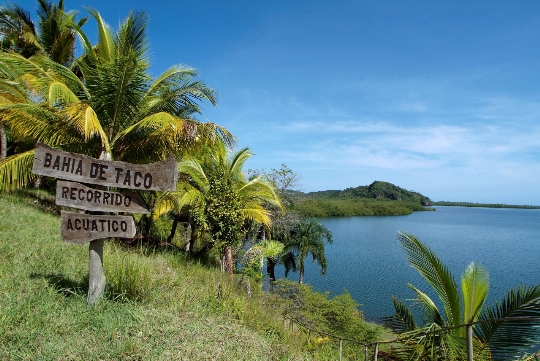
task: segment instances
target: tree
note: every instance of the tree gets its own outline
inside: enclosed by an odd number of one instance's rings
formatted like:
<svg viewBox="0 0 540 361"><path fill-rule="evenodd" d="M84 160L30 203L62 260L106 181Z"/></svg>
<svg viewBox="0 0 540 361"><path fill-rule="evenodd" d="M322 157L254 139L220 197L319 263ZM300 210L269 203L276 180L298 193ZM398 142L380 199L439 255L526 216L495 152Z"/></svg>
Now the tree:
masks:
<svg viewBox="0 0 540 361"><path fill-rule="evenodd" d="M99 44L93 45L79 27L74 27L82 41L84 53L74 63L77 73L43 55L35 55L28 59L17 54L6 52L0 53L0 67L7 70L17 85L25 87L28 94L33 94L28 103L4 104L0 106L0 118L10 131L12 137L27 145L21 152L0 162L0 190L8 190L23 186L33 179L31 169L34 143L39 141L60 149L86 154L98 158L102 152L109 153L112 159L136 163L143 163L161 160L171 155L180 156L219 139L228 144L234 143L234 137L225 129L214 124L198 122L194 115L201 112L201 103L206 102L216 105L216 93L203 83L194 79L196 73L194 69L183 66L173 66L155 79L149 76L148 45L145 31L148 17L143 12L131 13L121 25L115 34L97 12L89 9L98 24Z"/></svg>
<svg viewBox="0 0 540 361"><path fill-rule="evenodd" d="M240 245L244 234L248 231L247 222L254 222L268 226L271 222L270 213L264 206L269 204L279 208L282 207L279 197L272 184L260 178L255 178L248 180L242 170L245 162L252 154L247 147L235 153L229 154L227 147L223 142L217 142L214 146L205 148L197 157L188 157L179 163L180 181L176 192L164 193L157 202L153 212L155 217L171 212L180 213L186 206L190 218L194 223L191 229L204 230L210 234L212 240L203 247L202 252L207 252L216 245L220 248L222 271L233 274L233 254Z"/></svg>
<svg viewBox="0 0 540 361"><path fill-rule="evenodd" d="M540 316L540 285L528 287L522 286L509 291L506 297L493 305L484 307L489 287L488 273L482 266L471 263L462 274L460 294L454 277L434 252L414 236L404 233L398 233L398 241L403 248L409 262L422 276L434 290L443 306L441 313L435 303L427 294L410 284L408 286L415 291L417 297L415 301L423 307L425 321L422 326L418 325L412 312L403 302L393 297L396 314L386 318L386 324L396 332L417 341L412 343L418 345L411 352L420 359L433 359L429 357L464 359L465 327L458 327L433 336L427 336L427 331L435 330L445 327L453 327L481 322L473 325L474 339L480 351L488 352L494 360L506 359L508 353L516 356L521 347L540 342L540 335L532 318ZM512 322L508 317L530 317L531 321L519 322Z"/></svg>
<svg viewBox="0 0 540 361"><path fill-rule="evenodd" d="M302 284L304 280L304 270L305 260L309 253L312 255L313 261L318 263L321 267L321 274L326 274L327 262L325 254L324 238L330 245L332 242L332 235L330 231L321 224L312 220L304 219L295 224L291 230L289 235L283 239L284 247L284 253L281 258L285 266L285 277L291 269L295 272L299 269L299 283Z"/></svg>
<svg viewBox="0 0 540 361"><path fill-rule="evenodd" d="M255 177L262 177L267 179L272 182L278 191L283 202L288 206L292 206L294 203L291 196L294 192L298 191L300 179L300 176L292 170L286 165L283 163L279 169L271 168L269 172L263 169L253 170L248 170L249 174Z"/></svg>
<svg viewBox="0 0 540 361"><path fill-rule="evenodd" d="M86 22L88 18L83 18L77 22L76 17L78 13L74 11L65 12L63 0L56 4L43 0L38 0L38 13L39 21L36 28L31 18L29 12L14 4L0 7L0 47L5 51L17 53L26 58L39 54L43 54L55 62L68 66L73 62L76 39L74 27L81 28ZM2 96L0 104L20 103L29 101L28 96L21 96L21 92L14 93L7 93L8 97ZM0 121L0 160L7 157L7 138L4 123ZM12 85L5 82L17 80L6 74L1 74L4 86L12 90ZM13 95L20 95L14 99Z"/></svg>

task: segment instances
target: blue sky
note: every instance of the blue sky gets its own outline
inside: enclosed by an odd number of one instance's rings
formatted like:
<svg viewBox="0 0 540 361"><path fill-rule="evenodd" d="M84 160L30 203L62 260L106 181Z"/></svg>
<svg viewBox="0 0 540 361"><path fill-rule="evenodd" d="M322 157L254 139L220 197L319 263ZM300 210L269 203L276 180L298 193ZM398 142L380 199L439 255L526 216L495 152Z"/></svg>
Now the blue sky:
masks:
<svg viewBox="0 0 540 361"><path fill-rule="evenodd" d="M387 181L438 200L540 205L540 2L536 1L308 1L207 1L203 0L106 2L94 0L66 1L66 8L84 10L82 6L94 7L114 29L131 10L145 10L149 16L148 32L152 50L152 71L156 75L172 65L181 63L197 68L201 79L218 91L220 96L218 108L207 106L201 118L226 127L239 139L238 147L250 147L255 154L246 166L250 168L279 168L282 162L301 176L302 191L314 191L367 185L376 180ZM34 11L36 1L18 1L19 5ZM89 22L85 27L90 34L96 25Z"/></svg>

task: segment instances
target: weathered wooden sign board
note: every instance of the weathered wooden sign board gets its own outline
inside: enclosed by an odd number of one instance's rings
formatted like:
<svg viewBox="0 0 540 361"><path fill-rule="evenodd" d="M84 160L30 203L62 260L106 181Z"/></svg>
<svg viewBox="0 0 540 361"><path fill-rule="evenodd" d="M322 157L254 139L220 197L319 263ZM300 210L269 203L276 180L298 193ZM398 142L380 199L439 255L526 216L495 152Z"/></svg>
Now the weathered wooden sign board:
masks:
<svg viewBox="0 0 540 361"><path fill-rule="evenodd" d="M116 192L93 189L79 183L59 180L58 179L56 187L56 204L85 210L111 212L122 212L146 214L150 213L146 204L142 197L138 193L132 192Z"/></svg>
<svg viewBox="0 0 540 361"><path fill-rule="evenodd" d="M175 190L178 179L178 173L174 157L160 162L149 164L134 164L118 161L109 161L97 159L84 155L62 151L51 148L44 144L38 143L36 148L33 166L33 173L73 181L98 185L131 189L144 190Z"/></svg>
<svg viewBox="0 0 540 361"><path fill-rule="evenodd" d="M81 244L98 239L111 237L128 238L134 238L136 230L132 216L106 215L92 215L61 211L61 237L63 241L72 243Z"/></svg>
<svg viewBox="0 0 540 361"><path fill-rule="evenodd" d="M178 171L174 157L152 164L134 164L106 159L111 157L104 152L100 160L84 155L57 150L38 142L36 147L32 173L58 178L56 192L56 204L89 211L137 213L149 213L147 205L138 193L121 191L110 191L108 187L153 191L158 190L175 190L178 179ZM97 214L86 214L61 211L61 239L67 242L79 244L89 243L89 287L87 301L91 305L98 299L105 287L105 278L103 270L103 242L105 238L115 237L122 238L133 238L137 232L132 216ZM101 189L95 189L76 182L98 185Z"/></svg>

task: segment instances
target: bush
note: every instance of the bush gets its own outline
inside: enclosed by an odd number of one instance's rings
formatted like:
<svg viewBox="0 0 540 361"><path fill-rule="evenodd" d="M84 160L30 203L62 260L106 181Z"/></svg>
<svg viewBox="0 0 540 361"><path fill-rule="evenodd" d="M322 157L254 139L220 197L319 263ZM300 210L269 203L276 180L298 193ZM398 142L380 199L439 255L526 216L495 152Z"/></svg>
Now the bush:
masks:
<svg viewBox="0 0 540 361"><path fill-rule="evenodd" d="M107 259L104 263L104 270L107 282L106 289L108 297L115 300L128 301L144 301L152 292L154 283L153 276L154 272L150 263L137 253L129 253L121 252L117 246L113 246L106 254Z"/></svg>
<svg viewBox="0 0 540 361"><path fill-rule="evenodd" d="M382 327L376 325L365 321L362 313L358 309L359 304L345 291L343 294L331 297L329 292L314 292L311 285L299 284L285 279L281 279L276 282L273 294L279 299L274 301L281 303L284 314L316 330L334 335L338 337L353 339L366 343L376 341L382 331Z"/></svg>

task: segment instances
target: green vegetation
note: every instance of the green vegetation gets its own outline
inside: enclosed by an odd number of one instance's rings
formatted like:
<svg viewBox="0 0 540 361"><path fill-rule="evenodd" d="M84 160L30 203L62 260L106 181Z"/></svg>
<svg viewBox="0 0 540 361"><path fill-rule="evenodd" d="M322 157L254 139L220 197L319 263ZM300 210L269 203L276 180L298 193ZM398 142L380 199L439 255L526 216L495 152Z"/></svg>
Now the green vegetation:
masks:
<svg viewBox="0 0 540 361"><path fill-rule="evenodd" d="M406 215L416 211L435 210L431 208L424 207L432 204L430 199L416 192L408 191L404 189L387 182L376 181L368 186L361 186L354 188L348 188L342 191L336 190L331 190L316 192L305 193L297 192L289 192L289 197L294 200L290 208L307 217L355 216L371 216Z"/></svg>
<svg viewBox="0 0 540 361"><path fill-rule="evenodd" d="M195 234L198 238L204 230L211 235L211 239L201 247L207 252L215 246L219 248L222 261L222 269L231 275L233 271L233 250L242 245L242 240L249 227L256 223L268 227L270 223L270 212L266 209L270 206L282 209L279 197L272 184L256 177L248 181L242 171L244 163L253 154L246 148L230 155L222 142L218 142L212 147L204 150L195 157L185 158L178 166L181 179L176 192L168 192L160 195L154 208L153 214L154 218L172 211L176 217L186 217L192 228L199 231ZM192 252L194 244L203 241L192 238L189 248Z"/></svg>
<svg viewBox="0 0 540 361"><path fill-rule="evenodd" d="M463 273L461 279L461 295L454 277L444 263L423 243L412 235L399 233L398 240L402 246L409 262L429 284L437 295L443 307L443 312L440 312L434 301L427 294L410 284L407 285L416 293L415 304L422 306L423 316L422 325L418 325L411 309L397 298L393 298L396 315L386 319L386 325L401 335L407 342L396 352L408 359L432 360L436 359L449 360L466 360L465 327L456 326L472 325L473 336L476 359L507 360L509 355L515 356L526 351L528 346L540 343L537 325L540 314L540 285L527 287L523 286L510 290L505 298L491 306L484 306L489 288L488 272L481 266L471 263ZM511 321L508 317L528 317L530 320ZM449 327L445 332L437 333L431 332Z"/></svg>
<svg viewBox="0 0 540 361"><path fill-rule="evenodd" d="M148 163L175 156L180 174L176 192L141 193L152 210L152 215L136 215L138 234L134 246L118 239L106 242L104 267L107 283L104 295L97 303L84 301L88 282L88 249L59 241L58 210L51 197L40 190L1 194L0 207L0 359L117 359L276 360L337 359L337 348L310 338L310 329L354 341L344 348L345 357L358 360L362 353L359 344L375 341L382 333L382 327L365 323L356 303L347 293L330 298L329 293L316 293L303 284L305 260L309 253L325 273L324 241L332 242L332 234L319 223L301 217L409 214L431 204L429 198L385 182L375 182L368 186L304 194L294 189L299 177L284 165L278 170L256 171L248 177L242 167L251 154L247 148L234 152L235 137L221 126L196 120L205 103L216 105L216 92L196 78L194 69L175 65L155 78L150 75L149 46L146 37L147 18L144 12L131 13L114 32L95 10L87 10L97 24L98 42L92 45L82 28L88 19L76 20L77 12L65 12L63 0L56 4L38 0L39 23L36 28L26 12L15 5L0 8L0 191L10 191L30 186L52 189L54 181L31 174L35 144L41 142L61 150L134 163ZM435 289L444 305L443 315L427 295L413 287L426 312L427 324L418 328L410 311L396 299L396 317L389 323L398 332L415 332L413 353L422 357L435 350L437 357L462 357L462 331L458 329L435 339L426 336L425 330L509 315L539 315L540 287L512 290L503 302L490 308L482 308L487 292L487 272L472 264L463 276L463 313L454 280L437 258L413 237L404 234L400 239L412 263ZM535 336L528 324L487 323L473 326L477 342L495 357L500 348L525 344L526 338ZM277 283L273 292L263 293L261 285L264 257L272 280L274 264L281 259L287 270L300 270L299 285L287 281ZM284 315L304 326L288 331L283 325ZM79 37L82 47L79 57L75 57L75 36ZM221 263L222 274L213 267Z"/></svg>
<svg viewBox="0 0 540 361"><path fill-rule="evenodd" d="M307 193L307 197L322 198L360 198L383 199L409 202L418 203L425 206L430 205L430 199L417 192L406 190L387 182L375 181L368 186L361 186L354 188L348 188L342 191L331 190L325 191Z"/></svg>
<svg viewBox="0 0 540 361"><path fill-rule="evenodd" d="M326 334L350 340L357 340L361 343L368 343L380 340L384 331L382 327L364 322L362 314L357 310L358 304L347 292L333 297L328 293L314 293L311 286L296 283L286 280L279 280L276 284L273 296L277 298L275 302L280 302L285 311L286 317L298 323L319 331L319 337L314 334L310 349L318 348L320 354L330 358L335 347L329 338L320 336ZM363 358L364 350L356 344L346 342L343 352L344 359L358 360Z"/></svg>
<svg viewBox="0 0 540 361"><path fill-rule="evenodd" d="M462 202L437 201L439 202L432 202L432 205L437 206L451 206L472 207L495 208L505 208L526 209L540 209L540 206L526 205L516 205L498 204L494 204Z"/></svg>
<svg viewBox="0 0 540 361"><path fill-rule="evenodd" d="M265 294L257 287L253 288L254 296L249 298L243 288L218 270L187 260L184 254L145 247L127 248L119 242L107 241L105 248L105 270L108 282L104 298L93 307L86 306L86 293L88 278L88 247L59 242L58 216L47 211L53 207L40 192L37 198L34 192L16 192L0 196L0 342L0 359L25 360L29 359L188 360L336 360L338 351L337 347L315 346L313 338L308 342L305 332L297 328L292 331L283 325L283 313L296 307L293 301L280 299L278 294ZM326 319L338 323L316 324L335 334L343 334L340 328L352 326L348 320L354 315L355 329L365 330L355 335L355 339L370 340L378 334L379 327L364 323L349 295L341 295L336 306L324 305ZM316 300L325 296L302 290L303 296ZM301 312L308 319L321 319L307 309ZM314 310L317 302L310 303Z"/></svg>
<svg viewBox="0 0 540 361"><path fill-rule="evenodd" d="M230 145L234 137L223 128L210 123L200 123L194 116L201 111L201 103L217 104L215 92L203 83L194 79L197 73L192 69L181 66L173 66L155 78L149 75L149 46L146 36L147 17L143 12L131 13L114 33L97 12L90 9L91 16L97 21L98 44L91 44L82 29L74 24L69 25L72 36L77 33L82 41L83 54L67 66L57 62L45 52L39 51L27 58L11 50L0 52L0 98L0 123L6 127L12 141L13 154L0 162L0 190L8 190L27 185L37 177L31 173L36 141L43 142L54 148L85 154L97 158L104 152L109 154L112 159L136 163L147 163L162 160L173 155L178 157L220 139ZM68 14L56 14L69 24ZM75 51L71 46L64 51Z"/></svg>
<svg viewBox="0 0 540 361"><path fill-rule="evenodd" d="M295 224L291 230L290 234L282 240L284 247L284 252L281 258L285 266L285 278L291 269L294 271L299 270L299 282L301 285L304 281L304 271L305 261L310 253L313 261L318 263L321 267L321 274L326 274L327 262L325 255L324 239L329 243L333 241L331 232L325 227L319 223L312 220L304 220Z"/></svg>
<svg viewBox="0 0 540 361"><path fill-rule="evenodd" d="M322 198L320 199L298 199L291 209L307 217L338 217L361 216L393 216L410 214L414 211L418 211L435 210L432 208L428 208L416 203L397 201L370 199L328 198Z"/></svg>

